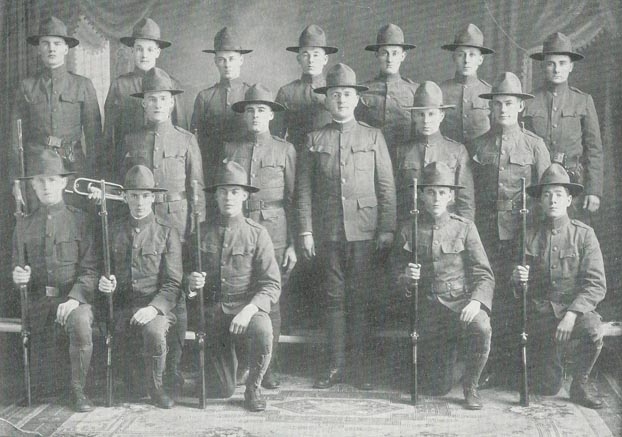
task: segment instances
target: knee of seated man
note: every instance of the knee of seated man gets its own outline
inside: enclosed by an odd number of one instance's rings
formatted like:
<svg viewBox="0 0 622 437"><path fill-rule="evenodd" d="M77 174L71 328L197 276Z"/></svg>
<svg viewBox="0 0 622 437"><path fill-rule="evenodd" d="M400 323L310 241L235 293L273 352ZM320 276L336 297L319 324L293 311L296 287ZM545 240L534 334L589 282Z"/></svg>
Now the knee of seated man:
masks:
<svg viewBox="0 0 622 437"><path fill-rule="evenodd" d="M74 340L83 345L88 345L92 343L92 333L93 315L90 304L81 304L69 314L66 327L68 333L71 339Z"/></svg>

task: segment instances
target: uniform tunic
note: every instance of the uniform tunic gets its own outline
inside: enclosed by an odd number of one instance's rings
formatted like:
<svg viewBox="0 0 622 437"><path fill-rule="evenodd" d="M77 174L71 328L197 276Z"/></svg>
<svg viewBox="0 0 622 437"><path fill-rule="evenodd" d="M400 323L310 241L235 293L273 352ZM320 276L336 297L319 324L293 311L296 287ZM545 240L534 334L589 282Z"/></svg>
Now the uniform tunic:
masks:
<svg viewBox="0 0 622 437"><path fill-rule="evenodd" d="M469 146L473 139L486 133L490 128L490 112L489 101L479 97L480 94L489 93L492 87L485 81L473 76L464 76L457 74L454 78L443 82L440 86L443 93L443 100L445 104L456 105L455 109L446 111L442 127L443 133L450 138L463 144Z"/></svg>
<svg viewBox="0 0 622 437"><path fill-rule="evenodd" d="M448 138L438 132L430 136L416 135L413 142L398 149L398 156L396 176L396 184L398 204L398 218L403 220L409 217L409 212L412 208L413 197L412 190L413 178L417 178L421 183L421 173L424 167L433 162L444 162L453 170L455 177L455 184L465 187L455 191L455 210L457 214L470 220L474 220L475 206L471 160L467 151L463 145Z"/></svg>
<svg viewBox="0 0 622 437"><path fill-rule="evenodd" d="M525 126L530 130L542 137L550 153L552 161L561 163L573 177L573 181L583 184L585 188L585 194L590 195L602 196L603 184L603 151L598 119L593 100L590 95L565 84L554 86L548 86L537 91L534 99L527 102L524 114ZM560 154L565 154L562 160Z"/></svg>

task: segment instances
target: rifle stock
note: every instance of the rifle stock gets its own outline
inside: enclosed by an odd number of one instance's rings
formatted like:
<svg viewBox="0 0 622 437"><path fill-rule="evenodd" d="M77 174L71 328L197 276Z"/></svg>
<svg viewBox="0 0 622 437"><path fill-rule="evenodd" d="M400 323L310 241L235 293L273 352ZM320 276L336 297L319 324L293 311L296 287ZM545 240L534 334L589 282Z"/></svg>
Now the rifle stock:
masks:
<svg viewBox="0 0 622 437"><path fill-rule="evenodd" d="M411 374L411 401L413 405L417 405L418 399L418 340L419 336L418 331L418 309L419 281L415 280L413 287L413 292L411 296L410 307L410 332L412 351ZM413 210L411 210L412 219L411 240L411 262L418 265L418 250L417 245L418 223L418 216L419 212L417 204L417 178L413 178Z"/></svg>
<svg viewBox="0 0 622 437"><path fill-rule="evenodd" d="M206 399L207 395L206 390L205 361L205 322L204 295L203 287L197 290L198 294L199 314L199 325L196 336L196 340L199 353L200 384L199 405L201 409L206 409ZM192 213L194 220L196 236L196 271L202 273L201 242L200 212L198 209L199 200L198 181L192 180L192 190L193 194L192 201Z"/></svg>
<svg viewBox="0 0 622 437"><path fill-rule="evenodd" d="M106 406L110 408L113 404L113 376L112 351L114 324L113 293L106 294L107 308L107 313L106 334L105 341L107 354L106 357ZM104 275L109 280L111 276L111 268L108 225L108 220L106 188L106 180L100 180L100 187L102 195L99 214L101 218L102 236L102 243L104 267Z"/></svg>
<svg viewBox="0 0 622 437"><path fill-rule="evenodd" d="M522 406L529 406L528 370L527 365L527 304L528 282L521 282L522 316L522 328L520 336L521 360L520 404ZM521 178L521 185L522 207L520 211L522 217L521 242L521 265L525 266L527 264L526 253L527 216L528 212L526 202L526 182L525 178Z"/></svg>

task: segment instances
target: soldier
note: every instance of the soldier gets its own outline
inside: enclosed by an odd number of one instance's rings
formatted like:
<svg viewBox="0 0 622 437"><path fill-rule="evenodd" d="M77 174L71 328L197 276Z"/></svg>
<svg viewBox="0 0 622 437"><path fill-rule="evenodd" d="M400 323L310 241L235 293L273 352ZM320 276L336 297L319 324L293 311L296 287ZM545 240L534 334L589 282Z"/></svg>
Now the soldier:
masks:
<svg viewBox="0 0 622 437"><path fill-rule="evenodd" d="M499 75L490 93L480 94L480 98L491 100L492 129L473 141L473 168L476 204L476 223L494 271L497 284L506 284L510 278L512 266L507 260L518 259L515 240L519 232L521 220L519 212L521 206L521 178L525 178L528 184L534 184L550 164L549 155L542 139L534 134L521 128L518 123L518 115L524 108L524 101L533 97L522 92L520 80L512 73L506 72ZM512 336L516 336L517 327L515 302L507 287L499 287L495 294L495 311L492 315L493 337L490 365L495 374L486 376L488 385L502 383L502 376L512 378L516 375L507 374L507 357L514 357Z"/></svg>
<svg viewBox="0 0 622 437"><path fill-rule="evenodd" d="M124 197L129 209L129 216L112 224L111 270L114 274L109 279L101 275L98 286L101 293L115 293L115 331L123 341L123 347L127 352L132 346L128 337L140 335L142 340L144 363L149 394L155 405L163 409L173 408L174 402L166 393L163 386L163 376L166 366L167 347L166 334L169 327L175 323L175 315L171 312L179 300L183 272L181 243L176 229L167 225L153 214L152 206L158 194L164 193L166 189L158 187L150 170L146 166L136 165L127 172L124 184ZM133 362L125 362L126 367L133 366ZM129 387L130 393L136 391Z"/></svg>
<svg viewBox="0 0 622 437"><path fill-rule="evenodd" d="M529 230L526 241L527 266L515 266L512 277L513 283L517 286L522 282L529 282L529 334L532 362L536 362L534 375L536 391L544 395L555 396L562 386L564 350L571 339L579 340L579 347L576 353L574 376L570 389L570 400L589 408L597 409L602 407L602 401L589 392L588 379L592 369L597 360L603 345L600 316L595 310L606 294L606 280L602 255L599 244L593 229L579 221L568 218L567 209L571 206L573 197L580 195L583 189L581 185L572 182L561 164L553 163L541 178L539 184L528 187L526 192L540 202L545 218L538 226Z"/></svg>
<svg viewBox="0 0 622 437"><path fill-rule="evenodd" d="M250 86L239 77L244 60L244 55L253 51L249 49L243 49L237 34L231 28L225 27L214 36L214 49L203 50L203 52L215 54L214 61L220 76L220 81L212 86L200 92L196 98L191 123L191 130L197 133L199 146L203 157L203 165L209 182L214 177L219 164L222 159L222 148L225 141L234 141L239 133L244 131L244 122L242 117L231 109L232 104L244 99L244 95Z"/></svg>
<svg viewBox="0 0 622 437"><path fill-rule="evenodd" d="M126 153L122 166L128 169L137 164L143 165L153 171L156 187L168 189L167 193L158 193L154 194L155 216L168 226L174 227L184 243L191 231L191 220L192 212L187 199L193 180L197 181L200 188L204 186L203 172L200 153L195 136L182 128L172 124L171 115L175 102L173 96L183 92L174 88L174 84L166 72L156 67L147 72L142 82L142 91L131 95L142 100L145 113L146 125L136 132L126 135L122 148ZM187 325L187 317L185 295L182 293L174 310L177 322L170 335L177 337L169 342L170 349L168 370L168 381L171 386L173 397L179 397L183 384L180 364ZM197 209L201 212L201 221L204 221L205 201L203 192L199 192Z"/></svg>
<svg viewBox="0 0 622 437"><path fill-rule="evenodd" d="M208 397L229 397L233 395L236 384L236 369L237 365L236 344L250 340L250 372L246 384L244 407L251 411L264 411L267 404L260 391L263 377L270 363L273 334L269 315L271 307L278 302L280 291L280 273L268 231L250 218L245 218L242 212L244 202L248 199L250 193L256 193L259 189L247 184L248 177L241 165L232 160L223 166L215 185L210 186L207 190L215 192L219 213L215 221L211 221L203 232L201 242L203 272L191 272L188 283L191 290L207 287L208 301L206 306L207 318L207 367L209 387Z"/></svg>
<svg viewBox="0 0 622 437"><path fill-rule="evenodd" d="M16 93L12 116L12 126L16 126L15 120L21 119L23 123L24 145L26 162L30 161L30 156L37 156L42 149L52 149L63 158L66 167L82 175L92 174L97 167L96 158L99 154L98 149L101 145L101 117L95 89L90 79L67 71L65 62L69 49L78 45L80 41L67 35L67 28L61 20L52 17L41 22L39 33L28 37L26 42L37 47L44 69L35 75L22 81ZM8 167L11 181L15 181L19 170L17 149L13 148L10 155L11 163ZM13 194L18 199L22 199L18 184L13 184ZM18 139L15 131L13 138ZM84 136L85 143L81 144Z"/></svg>
<svg viewBox="0 0 622 437"><path fill-rule="evenodd" d="M345 64L337 64L329 70L325 87L316 88L315 93L326 93L326 104L333 118L333 122L308 135L299 166L296 193L299 217L298 231L304 256L309 259L317 255L324 281L326 322L330 352L329 369L315 383L315 388L326 388L343 381L345 371L346 305L351 318L348 330L352 337L356 359L362 362L364 368L358 382L362 389L372 390L369 347L370 331L366 312L373 294L371 287L372 265L376 250L385 250L391 247L396 224L396 203L394 182L389 154L381 131L355 119L354 112L361 92L368 88L357 84L355 72Z"/></svg>
<svg viewBox="0 0 622 437"><path fill-rule="evenodd" d="M290 141L299 153L309 132L319 129L331 121L331 117L324 105L325 97L312 91L317 88L324 86L326 82L323 71L328 61L328 55L338 53L338 48L327 45L325 32L319 26L312 24L304 29L299 38L299 46L286 47L286 50L297 53L297 60L302 70L301 78L281 87L276 95L276 102L285 107L285 112L281 115L275 114L275 120L272 124L272 131L277 135Z"/></svg>
<svg viewBox="0 0 622 437"><path fill-rule="evenodd" d="M489 314L491 309L495 282L490 265L476 227L472 221L448 212L447 207L453 199L456 190L465 188L455 184L454 171L443 162L432 162L422 170L422 183L418 185L425 210L419 222L416 240L420 264L409 263L412 246L412 229L410 221L404 221L396 246L400 269L399 282L409 295L414 281L420 281L420 288L426 292L420 300L421 339L427 344L420 349L430 360L425 362L430 366L424 374L429 375L429 388L433 395L445 395L451 390L458 343L463 339L466 343L465 374L463 378L463 390L467 409L478 410L483 406L478 393L478 382L490 351L491 329Z"/></svg>
<svg viewBox="0 0 622 437"><path fill-rule="evenodd" d="M105 103L105 115L104 142L107 148L106 155L101 163L109 166L108 177L112 180L121 177L120 165L126 152L118 148L126 135L137 131L143 127L145 123L144 110L139 100L131 97L132 94L140 92L142 88L142 81L147 71L155 67L162 50L172 45L170 42L161 39L161 33L158 24L150 18L140 20L135 26L131 36L120 38L121 43L131 48L134 62L134 70L120 76L111 83ZM181 98L181 93L175 96L175 105L171 118L173 124L184 129L189 129L189 119ZM178 81L171 77L175 89L183 89Z"/></svg>
<svg viewBox="0 0 622 437"><path fill-rule="evenodd" d="M470 23L455 35L454 44L444 44L441 48L452 52L452 57L455 67L455 77L440 84L447 103L456 105L456 111L449 112L445 118L443 128L444 133L450 138L469 147L473 139L487 132L490 128L489 116L490 112L488 102L478 96L481 94L490 92L491 86L483 80L478 78L477 72L484 60L484 55L494 54L494 50L484 46L484 38L480 29L475 25Z"/></svg>
<svg viewBox="0 0 622 437"><path fill-rule="evenodd" d="M426 80L415 92L414 106L407 109L413 110L413 117L415 124L415 135L412 142L398 149L396 184L398 203L398 216L400 220L406 219L412 206L410 186L414 177L420 177L422 170L427 164L440 161L448 165L454 174L456 184L464 187L455 194L455 205L450 206L457 214L470 220L474 220L475 206L470 156L464 146L444 136L439 129L441 124L447 113L446 109L452 109L456 106L444 104L444 95L437 84Z"/></svg>
<svg viewBox="0 0 622 437"><path fill-rule="evenodd" d="M18 225L15 232L21 234L28 259L28 266L17 266L17 245L13 245L13 281L18 284L30 283L29 319L31 323L31 353L35 370L34 385L39 388L60 382L54 368L64 360L60 358L59 341L63 330L69 339L69 356L71 368L71 386L75 411L82 412L92 411L94 407L84 392L93 349L92 338L93 311L91 307L97 282L98 261L93 239L93 231L87 218L81 210L65 204L63 196L68 176L73 174L64 168L62 159L53 151L45 149L31 159L28 174L24 179L29 180L38 199L38 208ZM57 381L50 381L45 378L50 377ZM57 329L56 322L63 329Z"/></svg>
<svg viewBox="0 0 622 437"><path fill-rule="evenodd" d="M407 51L417 46L404 43L404 35L401 28L393 24L387 24L378 30L376 44L366 46L365 50L375 52L377 64L379 68L379 76L363 84L369 89L361 94L360 103L356 111L357 119L381 130L386 140L393 165L397 162L397 148L411 139L412 120L410 111L403 108L413 105L415 91L419 87L417 83L400 75L400 66L407 56Z"/></svg>
<svg viewBox="0 0 622 437"><path fill-rule="evenodd" d="M585 186L584 196L576 196L571 215L579 217L583 220L589 220L589 213L594 213L599 209L603 186L603 151L598 119L593 100L590 95L568 85L568 78L574 67L574 62L582 60L583 56L575 52L568 37L559 32L551 35L544 42L542 52L532 54L531 58L542 62L546 84L535 92L535 98L526 107L524 115L526 127L543 138L551 156L551 161L560 163L564 166L572 180Z"/></svg>
<svg viewBox="0 0 622 437"><path fill-rule="evenodd" d="M297 262L296 252L294 244L295 236L293 229L294 217L293 200L296 166L296 152L292 144L278 137L270 135L269 126L275 112L284 111L284 107L274 101L271 91L259 84L250 87L243 100L232 105L233 111L243 114L246 125L246 137L243 141L232 143L225 143L225 160L235 161L243 167L249 177L248 184L258 187L260 191L256 193L250 193L246 204L245 215L266 228L273 244L277 261L281 269L281 296L292 270ZM281 329L281 314L279 300L270 310L273 333L272 362L262 381L263 387L271 389L277 388L281 385L275 368L278 364L277 350Z"/></svg>

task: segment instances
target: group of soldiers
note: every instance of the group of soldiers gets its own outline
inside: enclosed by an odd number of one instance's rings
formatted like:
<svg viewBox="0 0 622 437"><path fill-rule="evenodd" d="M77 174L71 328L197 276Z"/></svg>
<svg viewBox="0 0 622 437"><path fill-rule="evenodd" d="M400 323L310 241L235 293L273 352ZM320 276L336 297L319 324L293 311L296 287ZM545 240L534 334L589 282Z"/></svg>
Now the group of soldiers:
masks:
<svg viewBox="0 0 622 437"><path fill-rule="evenodd" d="M400 75L400 66L412 48L399 27L390 23L379 30L375 43L364 48L374 53L379 72L376 78L360 84L353 69L340 62L324 72L330 55L338 52L317 24L306 27L290 51L295 53L303 75L274 94L262 84L248 85L240 77L245 54L250 52L229 27L218 31L211 50L221 81L198 93L190 119L177 98L183 91L180 83L155 64L162 50L170 46L153 20L143 18L121 42L132 48L135 69L113 81L105 103L104 129L92 81L66 70L65 57L77 43L61 21L51 16L27 42L37 47L44 67L40 73L21 82L12 112L23 123L26 175L18 175L18 148L12 150L11 177L17 202L27 202L31 212L17 226L15 241L22 241L27 259L21 266L14 246L13 282L31 285L30 316L35 368L57 367L58 341L69 340L70 380L76 411L91 411L93 404L84 391L91 360L97 296L114 295L115 335L125 352L141 350L144 367L128 359L124 366L147 376L128 391L135 396L148 393L156 406L171 409L184 384L180 366L189 317L201 303L206 311L208 397L230 397L241 379L246 386L244 407L255 412L267 408L259 387L278 388L277 353L281 324L279 297L286 290L292 270L304 292L318 282L328 348L328 366L313 385L320 390L350 379L364 391L374 388L371 315L378 292L412 300L414 283L420 287L420 338L428 343L423 387L435 396L450 391L458 345L465 344L463 385L466 409L482 409L478 386L493 346L486 382L508 376L513 383L517 332L516 287L529 282L530 355L534 364L535 391L555 396L561 387L564 352L570 338L580 340L570 398L581 405L597 409L602 403L588 390L587 379L603 345L597 306L607 291L602 257L594 231L578 219L598 210L602 189L603 157L597 117L591 96L567 84L575 62L582 59L564 34L552 34L532 58L542 63L547 83L533 95L522 92L521 81L511 72L501 73L492 86L477 77L477 69L495 51L485 46L482 31L470 23L441 49L451 52L456 75L439 86L430 80L419 84ZM63 193L75 175L121 182L125 204L112 210L111 242L101 241L89 215L93 203L101 202L104 192L91 187L90 202ZM528 263L520 266L521 178L528 184L530 229L524 240ZM102 274L100 244L110 244L111 275ZM411 211L421 211L417 235L411 235ZM413 178L421 203L413 205ZM196 290L204 290L205 302L197 303ZM410 261L413 250L419 255L417 264Z"/></svg>

